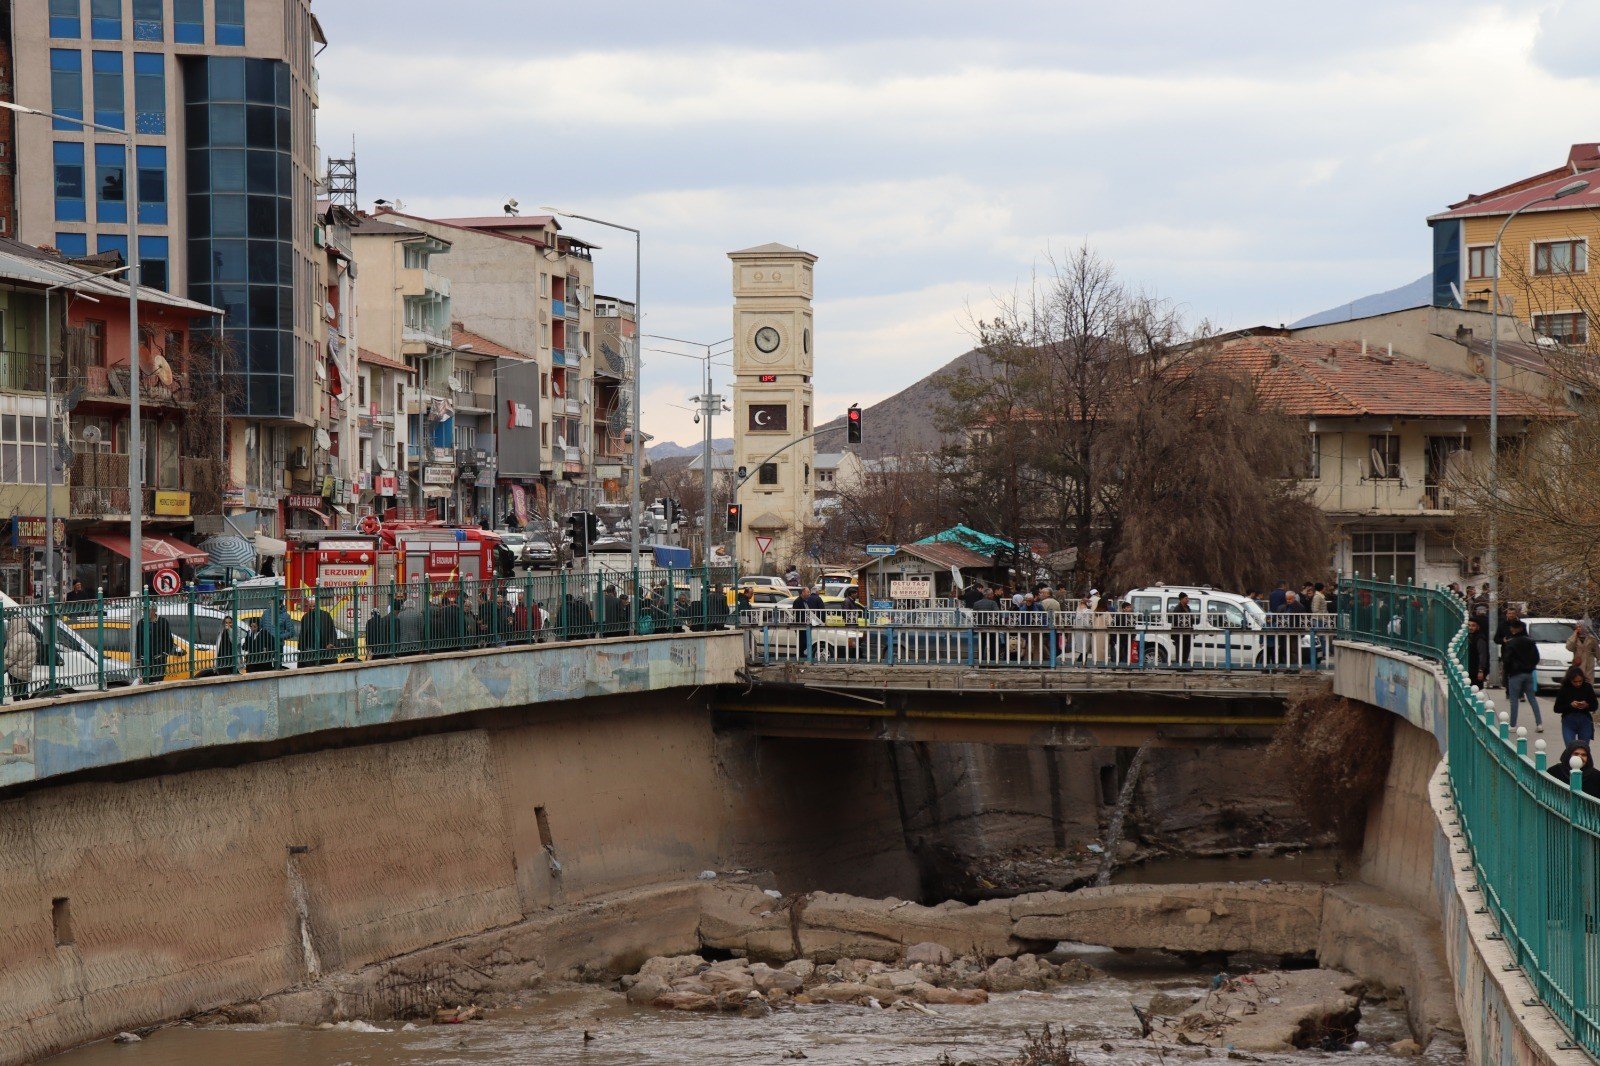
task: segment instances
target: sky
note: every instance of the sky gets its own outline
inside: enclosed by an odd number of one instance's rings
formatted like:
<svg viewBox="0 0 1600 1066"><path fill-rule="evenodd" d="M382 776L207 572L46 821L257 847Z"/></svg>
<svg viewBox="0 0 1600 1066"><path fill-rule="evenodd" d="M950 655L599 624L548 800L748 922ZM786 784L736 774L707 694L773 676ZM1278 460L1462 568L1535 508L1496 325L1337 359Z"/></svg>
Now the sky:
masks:
<svg viewBox="0 0 1600 1066"><path fill-rule="evenodd" d="M529 214L548 204L642 229L644 331L714 343L731 332L729 251L775 240L816 253L816 401L820 420L891 394L972 347L973 326L1047 261L1086 242L1129 283L1223 329L1282 322L1415 279L1429 269L1428 215L1465 196L1561 164L1571 142L1600 139L1600 83L1592 50L1600 35L1600 5L1592 0L1308 3L1170 0L1086 4L1076 0L814 0L785 6L738 0L455 0L445 16L436 1L317 5L330 44L320 57L319 141L324 155L357 154L362 207L381 196L425 215L495 214L510 196ZM644 428L660 440L698 440L686 399L700 390L697 362L652 352L646 342ZM633 289L632 235L569 220L566 231L596 243L597 290L626 297ZM717 365L715 382L726 397L731 369Z"/></svg>

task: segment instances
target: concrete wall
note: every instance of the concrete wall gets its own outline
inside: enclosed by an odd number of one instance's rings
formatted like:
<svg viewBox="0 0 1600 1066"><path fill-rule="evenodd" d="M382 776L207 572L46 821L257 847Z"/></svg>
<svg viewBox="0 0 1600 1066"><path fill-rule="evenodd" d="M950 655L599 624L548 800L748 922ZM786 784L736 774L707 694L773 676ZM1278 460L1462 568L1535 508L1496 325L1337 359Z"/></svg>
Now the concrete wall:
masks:
<svg viewBox="0 0 1600 1066"><path fill-rule="evenodd" d="M1488 939L1497 930L1487 914L1477 914L1481 898L1465 857L1456 853L1460 843L1448 797L1448 773L1439 755L1446 742L1446 699L1438 668L1427 660L1358 643L1338 642L1334 684L1336 694L1386 708L1411 724L1395 730L1394 754L1383 798L1370 812L1362 859L1363 879L1440 916L1445 957L1454 980L1456 1003L1471 1063L1506 1066L1586 1061L1582 1052L1558 1049L1567 1037L1542 1008L1521 1006L1535 994L1521 972L1506 969L1511 957L1501 941ZM1377 957L1383 948L1351 948L1361 958Z"/></svg>
<svg viewBox="0 0 1600 1066"><path fill-rule="evenodd" d="M511 715L471 729L117 783L92 782L41 789L0 803L0 999L0 1063L21 1062L97 1036L279 992L319 972L350 971L459 937L549 913L553 904L599 899L625 888L687 880L721 859L724 796L705 707L679 693L541 707L537 724ZM650 909L633 914L625 931L633 950L692 948L692 931L665 909L657 930ZM605 937L594 925L566 937L571 944ZM51 920L70 911L70 932ZM541 809L552 847L541 839Z"/></svg>
<svg viewBox="0 0 1600 1066"><path fill-rule="evenodd" d="M23 704L0 714L0 787L211 747L282 741L332 730L441 719L463 713L573 699L732 683L743 663L742 634L731 632L544 644L475 651L443 657L423 657L135 687Z"/></svg>

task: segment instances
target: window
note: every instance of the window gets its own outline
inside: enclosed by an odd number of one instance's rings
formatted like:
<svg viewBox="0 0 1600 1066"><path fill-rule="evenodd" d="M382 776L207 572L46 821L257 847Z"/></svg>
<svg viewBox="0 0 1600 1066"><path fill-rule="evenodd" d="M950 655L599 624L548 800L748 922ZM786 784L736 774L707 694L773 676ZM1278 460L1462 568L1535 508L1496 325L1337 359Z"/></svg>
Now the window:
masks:
<svg viewBox="0 0 1600 1066"><path fill-rule="evenodd" d="M51 110L69 118L82 119L83 113L82 52L70 49L51 49ZM53 129L71 132L79 131L83 128L74 122L57 119L53 121Z"/></svg>
<svg viewBox="0 0 1600 1066"><path fill-rule="evenodd" d="M1357 532L1351 534L1352 556L1352 570L1359 576L1404 583L1416 579L1416 535L1412 532L1377 532Z"/></svg>
<svg viewBox="0 0 1600 1066"><path fill-rule="evenodd" d="M121 144L95 144L97 221L101 223L126 222L126 179L124 150Z"/></svg>
<svg viewBox="0 0 1600 1066"><path fill-rule="evenodd" d="M163 236L140 236L139 241L140 269L140 278L141 284L166 291L169 289L169 239Z"/></svg>
<svg viewBox="0 0 1600 1066"><path fill-rule="evenodd" d="M0 483L13 484L43 484L47 474L49 431L47 418L42 414L0 414Z"/></svg>
<svg viewBox="0 0 1600 1066"><path fill-rule="evenodd" d="M540 378L540 394L541 398L549 398L550 376L548 373L541 373Z"/></svg>
<svg viewBox="0 0 1600 1066"><path fill-rule="evenodd" d="M81 258L87 256L87 238L85 233L58 232L55 237L55 244L58 251L70 258Z"/></svg>
<svg viewBox="0 0 1600 1066"><path fill-rule="evenodd" d="M90 319L85 321L83 328L83 351L86 364L92 366L105 366L105 346L106 324L104 320ZM107 435L106 440L112 439Z"/></svg>
<svg viewBox="0 0 1600 1066"><path fill-rule="evenodd" d="M1400 437L1394 434L1371 434L1369 438L1369 477L1374 480L1397 479L1401 476L1400 453Z"/></svg>
<svg viewBox="0 0 1600 1066"><path fill-rule="evenodd" d="M81 0L49 0L49 35L53 38L64 38L76 39L81 37Z"/></svg>
<svg viewBox="0 0 1600 1066"><path fill-rule="evenodd" d="M136 150L137 170L138 222L164 225L168 222L166 183L166 160L165 147L158 145L139 145Z"/></svg>
<svg viewBox="0 0 1600 1066"><path fill-rule="evenodd" d="M214 42L219 45L241 46L245 45L244 0L215 0L215 13Z"/></svg>
<svg viewBox="0 0 1600 1066"><path fill-rule="evenodd" d="M158 53L134 53L134 97L135 131L140 134L164 134L166 130L164 56Z"/></svg>
<svg viewBox="0 0 1600 1066"><path fill-rule="evenodd" d="M92 69L94 122L118 129L125 129L125 110L123 66L123 55L117 52L95 51L92 55Z"/></svg>
<svg viewBox="0 0 1600 1066"><path fill-rule="evenodd" d="M122 36L122 0L90 0L92 38L99 40L120 40Z"/></svg>
<svg viewBox="0 0 1600 1066"><path fill-rule="evenodd" d="M1581 312L1565 312L1553 314L1533 316L1532 325L1536 332L1564 344L1576 346L1587 345L1587 316Z"/></svg>
<svg viewBox="0 0 1600 1066"><path fill-rule="evenodd" d="M1468 279L1485 279L1494 277L1496 273L1496 250L1493 245L1468 248Z"/></svg>
<svg viewBox="0 0 1600 1066"><path fill-rule="evenodd" d="M162 41L164 36L163 17L163 8L164 0L132 0L133 36L135 40L146 41Z"/></svg>
<svg viewBox="0 0 1600 1066"><path fill-rule="evenodd" d="M128 249L126 234L111 234L101 233L96 236L96 250L98 254L116 253L126 264Z"/></svg>
<svg viewBox="0 0 1600 1066"><path fill-rule="evenodd" d="M203 0L173 0L174 41L178 43L203 44L205 39L204 30Z"/></svg>
<svg viewBox="0 0 1600 1066"><path fill-rule="evenodd" d="M84 145L76 142L55 142L54 150L56 220L61 221L84 221L86 217L85 202Z"/></svg>
<svg viewBox="0 0 1600 1066"><path fill-rule="evenodd" d="M778 468L776 463L769 462L761 464L758 471L758 485L778 485Z"/></svg>
<svg viewBox="0 0 1600 1066"><path fill-rule="evenodd" d="M1537 243L1534 246L1534 274L1539 275L1557 275L1583 273L1587 271L1586 252L1586 242L1580 239Z"/></svg>

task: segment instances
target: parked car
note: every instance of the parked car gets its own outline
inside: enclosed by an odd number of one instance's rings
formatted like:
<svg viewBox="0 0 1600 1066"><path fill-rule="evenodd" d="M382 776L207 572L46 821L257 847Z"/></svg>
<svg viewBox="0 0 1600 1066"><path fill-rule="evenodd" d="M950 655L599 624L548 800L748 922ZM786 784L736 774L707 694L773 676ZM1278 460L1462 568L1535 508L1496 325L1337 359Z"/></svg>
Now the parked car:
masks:
<svg viewBox="0 0 1600 1066"><path fill-rule="evenodd" d="M1286 663L1299 660L1307 650L1301 637L1293 634L1271 635L1268 617L1257 603L1245 596L1202 586L1160 585L1131 590L1118 601L1130 603L1132 615L1115 615L1114 626L1135 628L1146 634L1140 646L1148 648L1158 664L1179 662L1183 632L1172 624L1180 593L1186 593L1194 612L1189 640L1189 663L1193 665L1260 664L1264 658Z"/></svg>
<svg viewBox="0 0 1600 1066"><path fill-rule="evenodd" d="M520 563L526 568L547 568L555 565L558 555L556 546L550 539L542 534L528 534L520 552Z"/></svg>
<svg viewBox="0 0 1600 1066"><path fill-rule="evenodd" d="M126 664L118 662L108 655L102 661L93 646L60 619L55 622L53 639L47 642L45 637L46 619L43 611L27 610L17 613L18 604L4 593L0 593L0 607L7 610L6 625L16 625L25 617L38 645L36 664L31 671L28 693L32 695L46 695L97 689L102 675L107 686L119 687L131 684L132 676ZM11 679L4 677L7 697L11 691Z"/></svg>
<svg viewBox="0 0 1600 1066"><path fill-rule="evenodd" d="M1535 675L1537 688L1559 688L1563 677L1572 660L1572 654L1565 647L1566 641L1571 637L1576 625L1576 619L1549 617L1531 617L1523 619L1529 636L1535 642L1541 656Z"/></svg>
<svg viewBox="0 0 1600 1066"><path fill-rule="evenodd" d="M131 663L133 636L131 623L125 618L108 618L101 620L97 618L81 618L70 623L70 627L92 646L102 648L108 661L114 661L126 668ZM215 647L203 647L197 643L193 647L193 670L190 669L190 643L174 633L172 650L168 655L164 680L182 680L201 675L215 667Z"/></svg>

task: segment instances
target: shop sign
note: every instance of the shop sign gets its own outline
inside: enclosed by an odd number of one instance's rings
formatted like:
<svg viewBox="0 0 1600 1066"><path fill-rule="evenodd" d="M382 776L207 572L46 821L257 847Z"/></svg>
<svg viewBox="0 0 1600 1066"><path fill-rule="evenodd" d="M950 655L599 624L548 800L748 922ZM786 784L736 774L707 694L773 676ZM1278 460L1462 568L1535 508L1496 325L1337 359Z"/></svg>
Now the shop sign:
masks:
<svg viewBox="0 0 1600 1066"><path fill-rule="evenodd" d="M931 576L901 578L890 582L890 598L897 601L930 599L933 595L932 578Z"/></svg>
<svg viewBox="0 0 1600 1066"><path fill-rule="evenodd" d="M320 509L323 503L323 498L318 495L306 493L295 493L288 496L286 500L286 506L292 509Z"/></svg>
<svg viewBox="0 0 1600 1066"><path fill-rule="evenodd" d="M153 513L158 516L187 517L191 512L191 494L186 491L173 491L159 490L154 493L154 504Z"/></svg>
<svg viewBox="0 0 1600 1066"><path fill-rule="evenodd" d="M423 484L428 485L439 485L448 486L454 483L454 476L452 468L447 466L426 466L424 470Z"/></svg>
<svg viewBox="0 0 1600 1066"><path fill-rule="evenodd" d="M46 519L41 516L17 516L14 521L13 534L13 544L22 546L41 547L46 546ZM58 518L55 522L55 540L58 547L64 545L66 537L66 529L65 520Z"/></svg>
<svg viewBox="0 0 1600 1066"><path fill-rule="evenodd" d="M375 494L379 496L394 497L398 494L398 475L391 473L385 473L375 476Z"/></svg>

